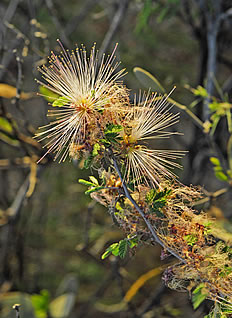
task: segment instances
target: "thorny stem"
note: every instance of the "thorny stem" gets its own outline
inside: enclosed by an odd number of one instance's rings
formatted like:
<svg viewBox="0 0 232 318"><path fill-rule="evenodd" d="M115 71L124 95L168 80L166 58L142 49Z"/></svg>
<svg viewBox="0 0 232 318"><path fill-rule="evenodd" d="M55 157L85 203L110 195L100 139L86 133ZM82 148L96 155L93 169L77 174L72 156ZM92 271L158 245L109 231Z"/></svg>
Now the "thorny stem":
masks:
<svg viewBox="0 0 232 318"><path fill-rule="evenodd" d="M114 166L122 183L122 185L124 192L125 195L130 201L139 213L143 219L151 233L156 242L169 252L174 256L182 262L185 263L187 262L180 256L170 248L164 244L164 242L159 238L151 224L146 217L143 211L142 210L131 196L126 185L122 176L116 160L112 152L111 153L111 157L113 160Z"/></svg>

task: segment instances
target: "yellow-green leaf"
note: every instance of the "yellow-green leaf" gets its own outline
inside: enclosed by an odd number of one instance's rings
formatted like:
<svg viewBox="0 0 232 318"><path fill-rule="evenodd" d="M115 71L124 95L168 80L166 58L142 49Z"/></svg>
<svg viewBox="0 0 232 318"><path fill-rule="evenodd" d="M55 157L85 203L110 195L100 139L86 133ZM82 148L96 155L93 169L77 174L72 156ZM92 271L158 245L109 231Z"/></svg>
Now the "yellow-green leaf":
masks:
<svg viewBox="0 0 232 318"><path fill-rule="evenodd" d="M220 166L220 162L218 158L214 157L210 157L210 160L212 164L216 166Z"/></svg>
<svg viewBox="0 0 232 318"><path fill-rule="evenodd" d="M93 182L94 185L98 186L99 184L98 180L93 176L89 176L90 181Z"/></svg>
<svg viewBox="0 0 232 318"><path fill-rule="evenodd" d="M216 178L222 181L228 181L228 176L227 176L221 171L216 171L215 174Z"/></svg>
<svg viewBox="0 0 232 318"><path fill-rule="evenodd" d="M46 87L42 86L39 86L39 91L42 97L43 96L48 102L52 102L60 97L59 96L59 95L50 90Z"/></svg>
<svg viewBox="0 0 232 318"><path fill-rule="evenodd" d="M199 85L198 85L196 89L192 89L192 91L194 94L194 95L203 97L204 98L208 97L208 95L207 90L203 87Z"/></svg>
<svg viewBox="0 0 232 318"><path fill-rule="evenodd" d="M65 105L67 105L68 101L69 103L69 98L65 97L66 96L62 96L60 97L53 102L52 106L55 107L61 107Z"/></svg>
<svg viewBox="0 0 232 318"><path fill-rule="evenodd" d="M9 133L11 133L13 130L12 126L9 122L8 120L3 117L0 117L0 129L1 129L6 132Z"/></svg>

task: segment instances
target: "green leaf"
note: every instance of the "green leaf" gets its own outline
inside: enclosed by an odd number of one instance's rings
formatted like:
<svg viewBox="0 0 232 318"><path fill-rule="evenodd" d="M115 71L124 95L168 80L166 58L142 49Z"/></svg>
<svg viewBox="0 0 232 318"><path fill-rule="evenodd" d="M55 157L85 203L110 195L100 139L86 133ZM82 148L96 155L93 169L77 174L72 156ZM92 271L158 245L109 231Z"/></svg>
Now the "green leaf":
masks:
<svg viewBox="0 0 232 318"><path fill-rule="evenodd" d="M50 90L46 87L42 86L39 86L39 90L42 96L49 102L51 102L59 98L59 95Z"/></svg>
<svg viewBox="0 0 232 318"><path fill-rule="evenodd" d="M130 248L132 248L138 246L138 239L136 236L135 238L129 239L128 240L128 244Z"/></svg>
<svg viewBox="0 0 232 318"><path fill-rule="evenodd" d="M119 242L119 254L118 254L122 259L125 258L126 254L127 254L128 244L128 240L126 239L122 240Z"/></svg>
<svg viewBox="0 0 232 318"><path fill-rule="evenodd" d="M11 124L10 124L8 120L3 117L0 117L0 129L1 129L6 132L8 133L12 133L13 129Z"/></svg>
<svg viewBox="0 0 232 318"><path fill-rule="evenodd" d="M212 164L216 166L220 166L220 162L218 158L214 157L210 157L210 160Z"/></svg>
<svg viewBox="0 0 232 318"><path fill-rule="evenodd" d="M105 140L104 144L114 143L118 143L119 140L122 140L122 137L119 136L119 132L122 131L123 127L120 125L108 124L105 130L104 129L105 138L106 142ZM101 140L102 142L104 141L102 140Z"/></svg>
<svg viewBox="0 0 232 318"><path fill-rule="evenodd" d="M89 169L92 163L93 159L92 155L90 155L84 162L84 167L85 169Z"/></svg>
<svg viewBox="0 0 232 318"><path fill-rule="evenodd" d="M229 138L227 145L227 149L228 161L230 169L231 171L232 169L232 134Z"/></svg>
<svg viewBox="0 0 232 318"><path fill-rule="evenodd" d="M229 131L231 135L232 132L232 120L231 116L232 118L231 114L231 110L229 108L227 111L226 109L226 114L228 127L228 131Z"/></svg>
<svg viewBox="0 0 232 318"><path fill-rule="evenodd" d="M184 240L186 241L189 246L193 246L198 240L196 236L192 234L190 234L185 236L184 235Z"/></svg>
<svg viewBox="0 0 232 318"><path fill-rule="evenodd" d="M206 89L203 87L199 85L198 84L197 88L192 90L195 96L200 96L204 98L208 97L208 93Z"/></svg>
<svg viewBox="0 0 232 318"><path fill-rule="evenodd" d="M35 312L37 318L45 318L47 317L48 309L49 309L50 295L48 291L47 290L43 290L39 293L41 294L35 294L31 296L31 301L34 308Z"/></svg>
<svg viewBox="0 0 232 318"><path fill-rule="evenodd" d="M106 188L103 186L97 186L99 187L95 187L90 189L86 191L85 190L85 194L90 194L94 192L96 192L100 190Z"/></svg>
<svg viewBox="0 0 232 318"><path fill-rule="evenodd" d="M99 184L98 180L93 176L89 176L89 178L94 185L98 186Z"/></svg>
<svg viewBox="0 0 232 318"><path fill-rule="evenodd" d="M84 185L89 186L95 186L95 184L89 181L83 179L79 179L78 182Z"/></svg>
<svg viewBox="0 0 232 318"><path fill-rule="evenodd" d="M108 257L111 253L111 250L106 250L102 255L101 257L103 260Z"/></svg>
<svg viewBox="0 0 232 318"><path fill-rule="evenodd" d="M101 147L100 146L98 143L96 143L93 148L92 154L94 157L97 156Z"/></svg>
<svg viewBox="0 0 232 318"><path fill-rule="evenodd" d="M110 142L106 139L100 139L99 141L103 143L105 146L109 146L110 144Z"/></svg>
<svg viewBox="0 0 232 318"><path fill-rule="evenodd" d="M139 81L145 88L155 90L153 91L164 93L165 91L165 90L156 77L147 71L140 67L136 67L132 70Z"/></svg>
<svg viewBox="0 0 232 318"><path fill-rule="evenodd" d="M200 294L193 295L192 297L193 307L195 311L205 299L206 299L207 295L202 294L198 293Z"/></svg>
<svg viewBox="0 0 232 318"><path fill-rule="evenodd" d="M227 176L221 171L217 171L216 170L215 175L218 180L224 181L228 181L228 176Z"/></svg>
<svg viewBox="0 0 232 318"><path fill-rule="evenodd" d="M192 294L192 298L193 308L196 309L197 309L200 305L207 297L207 290L206 292L204 283L202 283L198 285L195 289Z"/></svg>
<svg viewBox="0 0 232 318"><path fill-rule="evenodd" d="M123 127L120 125L108 124L104 132L106 133L104 134L108 134L117 133L121 131L122 131Z"/></svg>
<svg viewBox="0 0 232 318"><path fill-rule="evenodd" d="M61 107L65 105L70 102L70 99L64 96L62 96L60 97L53 102L52 105L54 107Z"/></svg>
<svg viewBox="0 0 232 318"><path fill-rule="evenodd" d="M144 30L146 31L148 28L148 20L150 16L154 10L152 6L152 0L145 0L144 3L144 5L138 16L137 21L138 21L136 25L136 33L139 33Z"/></svg>
<svg viewBox="0 0 232 318"><path fill-rule="evenodd" d="M157 18L157 22L159 23L163 22L164 18L165 19L169 12L169 8L165 6L165 7L162 8L160 14Z"/></svg>
<svg viewBox="0 0 232 318"><path fill-rule="evenodd" d="M112 253L114 256L118 256L119 250L119 243L114 243L110 245L102 255L101 258L104 259L107 257Z"/></svg>
<svg viewBox="0 0 232 318"><path fill-rule="evenodd" d="M220 120L220 116L219 116L216 114L215 114L211 116L212 123L211 128L210 135L213 136L217 127L218 124Z"/></svg>

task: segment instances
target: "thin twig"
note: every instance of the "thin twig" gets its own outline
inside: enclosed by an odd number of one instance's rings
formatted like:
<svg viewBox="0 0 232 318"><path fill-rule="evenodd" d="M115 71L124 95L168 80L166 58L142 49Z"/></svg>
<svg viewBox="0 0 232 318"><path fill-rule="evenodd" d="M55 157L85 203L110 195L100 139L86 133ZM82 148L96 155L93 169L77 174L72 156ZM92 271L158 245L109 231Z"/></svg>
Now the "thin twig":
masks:
<svg viewBox="0 0 232 318"><path fill-rule="evenodd" d="M22 61L19 55L18 54L16 48L14 51L16 59L17 65L17 69L18 73L17 75L16 90L15 103L17 108L19 108L19 103L21 91L22 81L23 76L22 69ZM20 110L22 111L21 108Z"/></svg>
<svg viewBox="0 0 232 318"><path fill-rule="evenodd" d="M182 262L185 263L187 262L180 256L170 248L167 246L166 246L164 242L160 240L159 236L156 233L153 227L146 217L146 216L142 210L131 196L126 185L122 176L115 158L114 158L113 154L111 154L111 158L113 159L114 166L122 183L122 186L126 197L128 198L135 208L139 213L143 219L151 233L156 242L169 252L174 256Z"/></svg>
<svg viewBox="0 0 232 318"><path fill-rule="evenodd" d="M214 87L214 80L216 72L217 66L217 53L218 49L217 42L217 36L219 31L221 20L221 7L222 5L221 0L217 0L212 2L213 9L209 11L207 7L204 8L204 12L206 17L207 27L207 42L208 50L207 73L207 85L206 83L207 96L204 102L203 113L203 117L205 121L209 119L210 115L209 104L211 101L211 96L213 95Z"/></svg>
<svg viewBox="0 0 232 318"><path fill-rule="evenodd" d="M178 108L186 113L194 122L200 129L203 129L204 128L204 124L199 117L194 114L188 107L182 104L181 104L169 97L168 96L167 101L168 101Z"/></svg>
<svg viewBox="0 0 232 318"><path fill-rule="evenodd" d="M209 192L207 193L207 197L193 203L193 206L200 205L210 201L214 198L215 198L224 194L227 192L228 192L229 188L224 188L220 189L214 192Z"/></svg>
<svg viewBox="0 0 232 318"><path fill-rule="evenodd" d="M58 17L57 18L57 13L54 5L52 0L45 0L47 8L48 8L49 12L51 15L51 17L58 33L59 34L62 41L66 46L69 46L70 44L70 42L67 36L66 35L64 27L61 24Z"/></svg>
<svg viewBox="0 0 232 318"><path fill-rule="evenodd" d="M128 7L129 3L130 0L120 0L118 9L115 14L109 28L107 33L101 45L99 52L99 56L100 56L105 52L106 52L114 36L118 29L123 18L124 17Z"/></svg>
<svg viewBox="0 0 232 318"><path fill-rule="evenodd" d="M99 0L86 0L83 6L78 14L70 19L70 20L67 24L65 30L65 34L68 36L77 29L77 28L83 21L87 15L91 10L93 6L99 2Z"/></svg>

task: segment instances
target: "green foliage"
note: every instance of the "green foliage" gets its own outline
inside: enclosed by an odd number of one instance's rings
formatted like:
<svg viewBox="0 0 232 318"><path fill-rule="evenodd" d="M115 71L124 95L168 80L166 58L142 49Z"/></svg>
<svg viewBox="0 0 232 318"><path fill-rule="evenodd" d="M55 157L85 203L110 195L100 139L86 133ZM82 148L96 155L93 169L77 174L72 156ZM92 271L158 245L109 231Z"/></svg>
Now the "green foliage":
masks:
<svg viewBox="0 0 232 318"><path fill-rule="evenodd" d="M230 304L229 304L225 301L220 302L222 303L215 303L215 305L209 314L204 316L204 318L227 318L231 317L232 312L232 308Z"/></svg>
<svg viewBox="0 0 232 318"><path fill-rule="evenodd" d="M151 0L144 0L144 5L138 16L138 18L135 30L137 34L142 32L143 31L148 31L148 26L149 18L150 18L152 14L156 14L156 20L158 23L162 23L164 19L169 18L175 15L179 8L180 4L180 0L169 0L163 1L159 3L155 3Z"/></svg>
<svg viewBox="0 0 232 318"><path fill-rule="evenodd" d="M143 31L143 30L147 30L148 26L148 22L149 18L154 11L155 13L155 9L152 5L152 0L145 0L144 3L143 9L141 11L138 16L138 21L136 25L136 30L135 28L136 33L139 33Z"/></svg>
<svg viewBox="0 0 232 318"><path fill-rule="evenodd" d="M91 165L93 160L93 156L91 155L86 159L85 159L84 163L84 167L85 169L89 169Z"/></svg>
<svg viewBox="0 0 232 318"><path fill-rule="evenodd" d="M79 179L78 182L84 185L89 186L96 186L96 184L94 184L94 183L83 179Z"/></svg>
<svg viewBox="0 0 232 318"><path fill-rule="evenodd" d="M94 185L98 186L99 184L98 180L93 176L89 176L89 178L93 184Z"/></svg>
<svg viewBox="0 0 232 318"><path fill-rule="evenodd" d="M150 209L150 213L154 213L159 217L164 217L164 215L161 210L166 204L168 196L171 194L171 189L169 189L165 188L163 191L159 191L155 189L152 189L146 196L146 200L149 205Z"/></svg>
<svg viewBox="0 0 232 318"><path fill-rule="evenodd" d="M83 179L79 179L78 182L91 188L87 190L86 189L85 194L90 194L94 192L98 191L105 188L105 186L99 186L99 183L97 179L93 176L89 176L90 181L85 180Z"/></svg>
<svg viewBox="0 0 232 318"><path fill-rule="evenodd" d="M218 274L222 277L228 276L228 275L232 273L232 267L227 265L224 265L224 267L220 274Z"/></svg>
<svg viewBox="0 0 232 318"><path fill-rule="evenodd" d="M115 255L113 256L118 256L119 252L119 243L114 243L110 245L102 255L101 258L104 259L106 258L111 254Z"/></svg>
<svg viewBox="0 0 232 318"><path fill-rule="evenodd" d="M184 235L184 240L186 241L189 246L193 246L198 240L196 236L194 234L190 234L185 236Z"/></svg>
<svg viewBox="0 0 232 318"><path fill-rule="evenodd" d="M195 96L199 96L203 98L209 97L208 96L208 94L206 89L200 85L198 85L196 89L192 89L192 91Z"/></svg>
<svg viewBox="0 0 232 318"><path fill-rule="evenodd" d="M108 257L110 255L118 256L122 259L126 257L128 249L128 247L132 249L138 245L138 241L137 237L134 237L132 238L129 237L116 243L111 244L102 255L102 257L100 258L104 259Z"/></svg>
<svg viewBox="0 0 232 318"><path fill-rule="evenodd" d="M49 102L55 101L54 100L59 98L59 95L50 90L46 87L43 86L39 86L39 91L42 96Z"/></svg>
<svg viewBox="0 0 232 318"><path fill-rule="evenodd" d="M67 105L68 102L70 102L70 99L64 96L60 96L59 98L55 100L52 104L53 107L61 107L65 105Z"/></svg>
<svg viewBox="0 0 232 318"><path fill-rule="evenodd" d="M212 114L210 118L212 122L211 126L211 130L210 134L213 135L221 118L225 116L226 116L227 119L228 129L231 134L232 130L231 111L232 106L230 103L226 102L220 102L214 97L213 96L213 101L209 104L209 108L211 113Z"/></svg>
<svg viewBox="0 0 232 318"><path fill-rule="evenodd" d="M223 168L222 167L219 159L215 157L211 157L210 160L211 162L214 166L214 171L216 178L220 180L221 181L228 181L228 176L223 172Z"/></svg>
<svg viewBox="0 0 232 318"><path fill-rule="evenodd" d="M128 247L128 240L124 240L126 239L122 240L119 243L119 247L118 245L119 254L118 252L119 257L123 259L126 256Z"/></svg>
<svg viewBox="0 0 232 318"><path fill-rule="evenodd" d="M4 117L0 117L0 131L1 129L0 136L0 140L2 140L7 143L14 146L18 146L19 145L19 141L13 137L13 128L13 124L15 127L16 126L16 122L14 121L12 126L12 124L5 118Z"/></svg>
<svg viewBox="0 0 232 318"><path fill-rule="evenodd" d="M202 283L198 285L194 290L192 294L192 298L193 308L196 309L200 306L200 305L207 297L207 292L205 288L205 284L203 283Z"/></svg>
<svg viewBox="0 0 232 318"><path fill-rule="evenodd" d="M130 249L131 248L139 246L138 245L138 237L137 236L135 237L130 238L130 236L128 236L128 241Z"/></svg>
<svg viewBox="0 0 232 318"><path fill-rule="evenodd" d="M94 157L98 155L99 151L101 148L99 144L97 143L96 143L93 148L92 155Z"/></svg>
<svg viewBox="0 0 232 318"><path fill-rule="evenodd" d="M3 117L0 117L0 129L8 133L12 133L13 129L12 125L11 125L7 119Z"/></svg>
<svg viewBox="0 0 232 318"><path fill-rule="evenodd" d="M39 293L41 294L35 294L31 296L31 301L34 308L35 312L37 318L46 318L48 313L50 300L50 294L47 290L43 290Z"/></svg>
<svg viewBox="0 0 232 318"><path fill-rule="evenodd" d="M113 143L118 143L118 141L122 139L119 134L123 129L124 128L120 125L108 124L105 130L104 131L105 139L100 140L104 143L110 144Z"/></svg>
<svg viewBox="0 0 232 318"><path fill-rule="evenodd" d="M106 188L103 186L96 186L98 187L94 187L86 191L85 190L85 194L90 194L94 192L96 192L100 190Z"/></svg>

